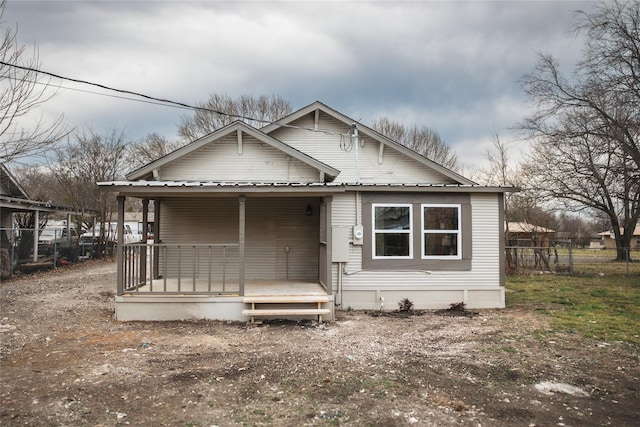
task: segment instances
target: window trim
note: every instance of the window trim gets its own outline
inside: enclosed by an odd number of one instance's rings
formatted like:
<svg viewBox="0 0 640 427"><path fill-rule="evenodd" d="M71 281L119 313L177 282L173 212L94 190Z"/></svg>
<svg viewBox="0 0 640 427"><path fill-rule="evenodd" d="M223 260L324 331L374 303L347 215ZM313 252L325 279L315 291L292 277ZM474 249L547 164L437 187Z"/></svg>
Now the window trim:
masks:
<svg viewBox="0 0 640 427"><path fill-rule="evenodd" d="M470 193L424 192L362 192L362 222L364 229L365 237L363 241L362 258L362 271L472 271L473 247L473 212ZM414 249L414 259L372 259L372 208L372 204L413 204L413 224L414 230L420 230L421 224L418 216L421 204L460 204L462 208L462 259L422 259L420 250L421 238L419 233L414 233L413 243Z"/></svg>
<svg viewBox="0 0 640 427"><path fill-rule="evenodd" d="M410 203L371 203L371 237L372 251L371 255L373 260L411 259L413 259L413 240L414 235L413 230L414 229L413 222L413 205ZM405 207L409 208L409 230L377 230L375 227L375 212L377 207ZM408 256L376 256L376 237L378 233L385 234L409 234L409 252Z"/></svg>
<svg viewBox="0 0 640 427"><path fill-rule="evenodd" d="M421 259L448 260L459 260L463 259L462 254L463 250L462 231L463 224L462 221L462 204L444 203L437 203L433 204L429 203L422 203L420 212L421 234ZM444 230L438 229L425 229L424 216L425 208L457 208L457 222L458 226L457 230L449 229ZM457 239L457 246L458 250L456 255L425 255L425 236L428 234L455 234Z"/></svg>

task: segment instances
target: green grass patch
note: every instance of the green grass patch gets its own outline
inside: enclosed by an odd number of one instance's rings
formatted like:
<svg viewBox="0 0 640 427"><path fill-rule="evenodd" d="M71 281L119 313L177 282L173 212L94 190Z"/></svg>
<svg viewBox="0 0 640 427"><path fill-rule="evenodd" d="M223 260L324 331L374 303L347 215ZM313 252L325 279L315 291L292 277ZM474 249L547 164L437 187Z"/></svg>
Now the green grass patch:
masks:
<svg viewBox="0 0 640 427"><path fill-rule="evenodd" d="M606 267L610 269L603 275L579 275L571 276L549 275L515 276L507 278L506 287L509 291L506 296L507 307L522 306L529 308L539 314L551 317L551 326L555 332L565 332L581 334L586 337L607 341L626 341L640 345L640 276L627 276L616 271L610 266Z"/></svg>

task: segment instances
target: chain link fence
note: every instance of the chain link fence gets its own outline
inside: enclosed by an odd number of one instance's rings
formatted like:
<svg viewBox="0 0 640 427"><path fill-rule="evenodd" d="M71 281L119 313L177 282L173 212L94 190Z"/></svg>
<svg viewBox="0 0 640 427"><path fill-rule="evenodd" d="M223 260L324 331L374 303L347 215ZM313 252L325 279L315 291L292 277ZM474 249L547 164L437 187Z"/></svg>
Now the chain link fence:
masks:
<svg viewBox="0 0 640 427"><path fill-rule="evenodd" d="M629 276L640 277L640 250L627 248L610 248L604 249L582 248L574 248L571 242L555 242L547 247L532 247L512 246L506 247L505 258L506 275L542 273L567 274L602 275L611 272L618 274L625 274Z"/></svg>
<svg viewBox="0 0 640 427"><path fill-rule="evenodd" d="M93 245L82 241L74 228L46 229L41 229L36 243L34 238L35 230L27 228L0 228L0 278L9 278L17 271L29 271L42 268L54 267L70 262L75 262L89 257L92 253Z"/></svg>

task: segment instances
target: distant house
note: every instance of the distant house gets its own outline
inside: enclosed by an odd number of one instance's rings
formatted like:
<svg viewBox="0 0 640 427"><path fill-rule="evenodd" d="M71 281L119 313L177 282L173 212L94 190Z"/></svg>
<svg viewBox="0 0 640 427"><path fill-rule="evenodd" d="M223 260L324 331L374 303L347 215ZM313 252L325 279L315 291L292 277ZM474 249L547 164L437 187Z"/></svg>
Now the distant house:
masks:
<svg viewBox="0 0 640 427"><path fill-rule="evenodd" d="M606 231L597 234L600 238L600 246L609 249L616 249L616 244L615 237L613 231ZM640 250L640 223L635 227L632 239L629 247L633 250ZM621 228L620 233L624 232Z"/></svg>
<svg viewBox="0 0 640 427"><path fill-rule="evenodd" d="M197 318L245 320L260 316L333 318L335 309L396 309L400 300L407 297L417 309L441 309L460 301L473 308L504 307L504 282L503 193L514 188L480 186L317 101L260 130L238 121L203 137L129 174L125 181L99 182L100 189L118 193L119 223L123 223L125 198L142 199L144 228L148 224L150 200L154 202L154 244L119 244L116 314L120 320L159 320Z"/></svg>
<svg viewBox="0 0 640 427"><path fill-rule="evenodd" d="M555 230L524 222L509 222L505 224L505 229L508 233L509 246L540 247L550 247L551 238Z"/></svg>

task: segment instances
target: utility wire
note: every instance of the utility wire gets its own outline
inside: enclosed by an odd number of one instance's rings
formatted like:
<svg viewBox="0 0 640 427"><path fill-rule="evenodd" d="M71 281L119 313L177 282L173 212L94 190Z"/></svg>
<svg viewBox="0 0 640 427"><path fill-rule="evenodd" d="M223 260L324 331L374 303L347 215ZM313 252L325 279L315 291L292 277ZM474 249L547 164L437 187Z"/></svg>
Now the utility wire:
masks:
<svg viewBox="0 0 640 427"><path fill-rule="evenodd" d="M68 90L95 95L103 96L135 102L145 103L149 104L182 109L186 109L190 110L192 108L175 105L167 105L163 103L157 101L136 99L129 97L110 94L106 93L75 88L68 86L58 85L54 85L50 83L45 83L33 80L25 80L24 81L34 84L36 84L54 88L58 88Z"/></svg>
<svg viewBox="0 0 640 427"><path fill-rule="evenodd" d="M0 64L27 71L46 75L60 79L93 86L108 90L131 95L163 103L175 105L190 109L205 111L213 113L246 120L253 120L264 123L271 123L266 120L255 119L248 117L223 112L207 108L195 106L180 102L155 97L132 91L110 87L105 85L84 80L67 77L52 73L36 69L31 67L27 67L0 61Z"/></svg>
<svg viewBox="0 0 640 427"><path fill-rule="evenodd" d="M315 132L319 132L330 135L345 135L345 134L329 131L303 127L284 124L267 120L254 118L220 111L204 107L194 106L181 102L155 97L132 91L110 87L102 84L63 76L49 72L29 67L22 66L5 62L0 60L0 64L22 70L47 75L56 78L82 84L98 87L103 89L140 97L152 101L149 103L161 103L160 105L168 104L172 106L217 114L242 120L252 121L265 124L265 125L276 124L280 126L300 129Z"/></svg>

